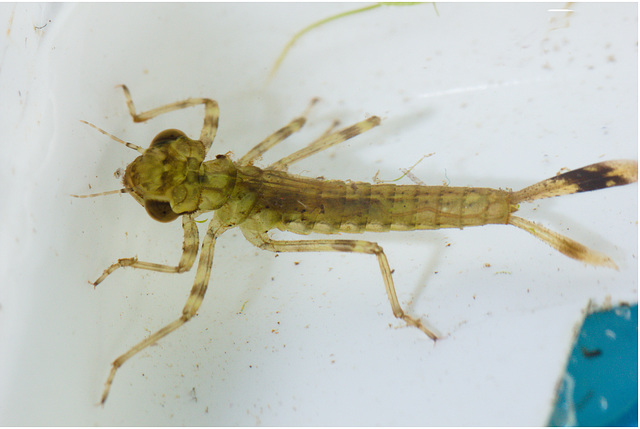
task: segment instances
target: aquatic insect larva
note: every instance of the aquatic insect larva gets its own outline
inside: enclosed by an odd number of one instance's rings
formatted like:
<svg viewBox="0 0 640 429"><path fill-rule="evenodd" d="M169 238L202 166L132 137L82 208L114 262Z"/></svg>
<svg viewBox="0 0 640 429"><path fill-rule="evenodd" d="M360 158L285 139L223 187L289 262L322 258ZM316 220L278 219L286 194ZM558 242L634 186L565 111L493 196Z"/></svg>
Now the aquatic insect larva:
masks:
<svg viewBox="0 0 640 429"><path fill-rule="evenodd" d="M637 182L637 160L621 160L600 162L547 179L516 192L488 188L379 184L307 178L286 173L289 165L358 135L380 124L380 119L374 116L341 130L330 130L304 148L262 169L252 165L254 160L303 126L304 116L296 119L264 140L236 162L223 154L205 162L217 130L219 109L216 102L206 98L192 98L137 114L128 89L123 87L129 111L135 122L143 122L165 113L201 104L205 107L204 125L198 140L192 140L181 131L170 129L160 132L146 149L119 139L99 129L103 133L141 154L127 167L123 177L124 189L89 196L128 192L156 221L169 222L181 217L184 234L183 251L179 263L175 266L140 261L135 257L121 259L109 267L93 284L97 285L121 266L170 273L182 273L191 269L198 253L199 239L195 218L206 212L214 212L203 239L194 283L180 317L140 342L114 361L100 401L104 404L118 368L131 357L180 327L195 315L205 295L210 275L216 239L227 230L238 226L246 239L259 248L275 252L351 252L371 254L377 258L394 316L419 329L435 341L438 337L418 319L405 313L398 301L386 255L377 243L353 239L273 240L266 234L274 228L304 235L313 232L326 234L422 230L500 224L510 224L529 232L565 255L588 264L618 268L609 257L586 247L569 238L514 215L520 203L551 197L594 190Z"/></svg>

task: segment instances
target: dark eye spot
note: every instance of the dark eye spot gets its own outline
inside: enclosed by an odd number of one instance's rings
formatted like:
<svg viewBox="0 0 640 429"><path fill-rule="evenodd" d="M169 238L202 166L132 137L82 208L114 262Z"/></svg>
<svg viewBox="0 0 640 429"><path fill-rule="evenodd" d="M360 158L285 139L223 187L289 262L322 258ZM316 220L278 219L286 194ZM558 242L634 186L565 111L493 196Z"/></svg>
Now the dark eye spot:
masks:
<svg viewBox="0 0 640 429"><path fill-rule="evenodd" d="M172 210L170 205L168 202L164 202L151 200L145 200L145 208L148 214L154 219L160 222L170 222L176 219L180 215Z"/></svg>
<svg viewBox="0 0 640 429"><path fill-rule="evenodd" d="M155 136L149 147L160 146L170 143L175 140L186 135L182 131L175 129L168 129L161 132Z"/></svg>

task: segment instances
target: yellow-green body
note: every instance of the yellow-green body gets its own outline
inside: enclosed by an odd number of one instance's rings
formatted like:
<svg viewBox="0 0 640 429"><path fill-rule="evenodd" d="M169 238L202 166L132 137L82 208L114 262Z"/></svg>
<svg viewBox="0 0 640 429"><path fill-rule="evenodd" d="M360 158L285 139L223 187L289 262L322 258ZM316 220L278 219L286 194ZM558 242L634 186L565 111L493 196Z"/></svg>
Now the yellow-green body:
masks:
<svg viewBox="0 0 640 429"><path fill-rule="evenodd" d="M224 155L218 155L215 160L203 162L204 150L201 143L183 135L171 140L155 139L150 148L127 168L124 181L139 195L147 209L169 204L171 216L161 220L172 220L182 214L215 210L219 220L226 224L240 225L250 230L265 232L275 228L301 234L314 232L327 234L398 231L452 228L490 224L508 224L510 213L516 209L510 203L510 192L488 188L380 184L308 178L277 170L263 169L250 165L237 165Z"/></svg>
<svg viewBox="0 0 640 429"><path fill-rule="evenodd" d="M127 168L123 178L124 190L91 195L129 193L156 221L169 222L181 216L184 238L180 260L176 266L143 261L136 257L120 259L106 269L93 284L97 285L120 267L129 267L167 273L182 273L190 270L200 252L194 283L180 317L144 339L113 361L101 400L105 402L118 368L131 357L180 327L196 314L204 298L210 277L216 239L227 230L238 227L251 243L262 249L274 252L345 252L369 254L376 256L394 316L419 329L435 341L439 336L418 318L408 315L401 307L394 286L391 269L383 249L375 242L351 239L273 240L267 234L268 230L277 229L303 234L314 232L328 234L397 231L464 227L491 224L511 224L532 234L567 256L589 264L616 268L615 263L607 256L588 248L573 240L527 220L512 215L521 202L633 183L638 180L638 166L635 160L605 161L561 174L515 192L487 188L378 184L308 178L286 173L289 165L358 135L380 124L380 118L373 116L344 129L333 131L334 126L310 144L263 169L254 166L253 162L273 146L301 128L305 121L304 117L297 118L262 141L235 163L226 155L217 155L214 160L204 161L217 131L219 109L216 101L206 98L193 98L137 113L128 89L123 86L129 112L135 122L143 122L165 113L200 104L206 109L199 141L190 139L181 131L170 129L158 134L147 149L111 136L115 140L141 153ZM210 211L214 212L201 244L195 217Z"/></svg>
<svg viewBox="0 0 640 429"><path fill-rule="evenodd" d="M265 232L275 228L301 234L314 232L323 234L399 231L447 228L456 228L493 223L507 224L509 214L508 192L486 188L460 188L441 186L398 185L318 179L297 176L282 171L264 170L251 166L237 168L234 189L226 203L217 212L217 216L221 219L242 224L251 229ZM209 192L203 188L203 195Z"/></svg>

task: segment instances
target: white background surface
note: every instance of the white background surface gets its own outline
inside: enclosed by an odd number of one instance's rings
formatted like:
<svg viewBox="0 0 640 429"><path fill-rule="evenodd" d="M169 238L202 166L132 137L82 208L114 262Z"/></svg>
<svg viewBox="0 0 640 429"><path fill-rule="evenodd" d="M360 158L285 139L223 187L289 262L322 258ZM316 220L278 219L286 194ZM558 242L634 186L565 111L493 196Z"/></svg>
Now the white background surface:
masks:
<svg viewBox="0 0 640 429"><path fill-rule="evenodd" d="M111 361L145 336L179 316L194 274L172 275L122 269L94 290L88 283L118 258L137 255L143 260L175 264L179 257L182 237L179 223L156 224L129 195L77 200L68 196L120 188L112 173L132 161L136 154L79 122L82 118L143 147L164 128L179 128L196 138L203 120L201 107L167 115L144 124L132 124L117 84L127 83L140 110L194 96L214 97L221 106L220 129L210 155L233 151L237 159L264 137L301 113L313 96L321 97L304 130L265 156L265 164L297 149L318 135L336 118L346 125L377 113L384 125L292 168L292 172L338 179L370 180L379 169L381 179L394 179L424 154L435 152L412 171L425 183L520 188L551 176L564 167L575 168L607 159L637 158L637 4L574 4L572 14L549 11L563 4L438 4L438 17L431 5L396 8L386 7L333 22L306 35L292 50L273 81L267 84L268 71L289 38L307 24L357 6L353 4L277 4L0 5L1 180L4 201L0 207L0 425L540 425L546 422L575 328L588 301L637 301L637 185L548 200L522 207L522 214L613 257L621 271L589 267L565 257L518 229L504 226L363 236L381 243L388 254L402 305L448 337L437 344L393 318L375 258L361 255L273 254L255 249L236 231L218 240L210 289L196 319L131 360L118 373L105 408L97 406Z"/></svg>

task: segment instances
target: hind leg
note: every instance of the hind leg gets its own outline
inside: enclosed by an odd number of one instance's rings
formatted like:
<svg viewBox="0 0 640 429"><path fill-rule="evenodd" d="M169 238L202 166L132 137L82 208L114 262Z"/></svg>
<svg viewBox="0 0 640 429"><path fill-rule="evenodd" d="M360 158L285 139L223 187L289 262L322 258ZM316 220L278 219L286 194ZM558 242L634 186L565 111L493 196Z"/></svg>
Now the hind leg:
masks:
<svg viewBox="0 0 640 429"><path fill-rule="evenodd" d="M439 338L434 332L426 327L420 320L405 313L399 303L393 281L391 270L383 250L377 243L360 240L338 240L334 239L277 241L269 238L267 234L241 228L244 235L251 243L260 248L274 252L355 252L375 255L378 261L388 297L395 317L404 320L409 326L415 326L435 341Z"/></svg>

